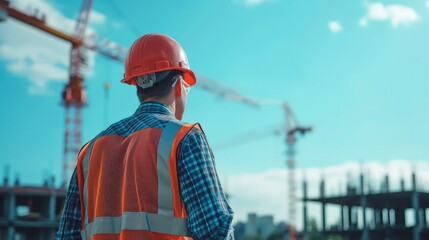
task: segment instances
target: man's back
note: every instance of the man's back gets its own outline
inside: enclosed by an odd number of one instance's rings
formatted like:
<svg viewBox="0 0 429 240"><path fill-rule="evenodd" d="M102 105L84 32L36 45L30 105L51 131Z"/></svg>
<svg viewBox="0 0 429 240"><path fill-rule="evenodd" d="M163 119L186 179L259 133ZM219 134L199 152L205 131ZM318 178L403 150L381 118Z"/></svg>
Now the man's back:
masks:
<svg viewBox="0 0 429 240"><path fill-rule="evenodd" d="M75 202L85 201L83 192L84 180L82 180L79 189L81 193L80 199L76 199L76 193L69 192L67 201L75 203L73 207L66 203L65 216L70 215L75 216L74 220L63 219L57 237L61 239L80 239L78 238L67 238L67 236L77 236L77 229L68 229L72 226L81 226L86 221L90 222L94 221L94 213L110 216L115 216L123 212L141 212L156 213L160 210L154 207L160 204L154 202L160 196L157 192L156 161L151 163L148 159L155 159L157 144L164 129L171 123L180 123L165 105L155 102L147 102L140 105L135 114L114 124L94 138L89 144L93 144L91 157L99 160L104 157L103 161L94 161L93 165L89 172L89 182L93 189L87 189L88 195L89 213L80 212L79 205ZM183 208L184 215L177 214L179 208L173 209L178 217L186 217L188 212L188 225L189 229L197 239L217 239L222 236L233 238L231 225L232 217L232 211L227 202L220 186L213 162L213 156L203 133L196 128L189 128L191 132L183 134L183 139L177 143L177 167L174 163L172 174L178 179L177 194L175 204L181 199L187 211ZM83 218L83 222L75 223L80 216L89 216L89 219ZM100 182L107 185L95 191ZM75 175L71 180L71 185L77 184ZM125 183L124 175L129 183ZM127 209L119 209L124 207L124 202ZM103 177L99 177L102 172ZM100 204L95 204L98 200Z"/></svg>

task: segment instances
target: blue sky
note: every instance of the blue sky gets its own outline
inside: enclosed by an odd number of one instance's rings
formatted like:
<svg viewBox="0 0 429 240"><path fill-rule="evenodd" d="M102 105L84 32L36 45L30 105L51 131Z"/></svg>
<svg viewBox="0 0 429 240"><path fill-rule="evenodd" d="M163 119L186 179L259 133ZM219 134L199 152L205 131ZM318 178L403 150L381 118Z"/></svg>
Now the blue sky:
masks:
<svg viewBox="0 0 429 240"><path fill-rule="evenodd" d="M348 162L365 163L375 161L386 164L395 159L424 162L428 160L429 104L429 61L429 0L372 1L308 0L287 0L149 1L124 4L116 0L94 2L90 31L124 46L129 46L138 36L131 28L143 33L157 32L170 35L180 42L187 52L191 67L196 72L231 87L252 98L288 101L300 122L314 127L314 131L298 142L298 168L323 168ZM0 131L3 135L0 145L0 166L10 165L12 177L18 172L24 183L41 184L43 176L49 173L60 179L62 162L64 115L60 95L67 77L69 46L65 43L8 18L0 24L0 88L4 90L0 96ZM285 123L284 114L280 106L265 106L258 109L222 98L196 88L191 91L184 121L201 123L214 150L219 176L230 185L236 175L261 173L285 167L285 151L284 136L269 135L259 140L228 148L216 147L248 132L261 133L275 125ZM119 83L123 73L123 65L94 54L88 54L92 68L88 71L86 81L88 104L84 111L83 140L87 141L106 127L103 118L104 111L103 84L107 81L111 83L108 105L108 122L112 123L132 114L138 105L134 88ZM37 8L46 13L48 23L70 32L80 6L70 2L46 0L28 1L12 1L18 8L30 10ZM112 5L119 6L122 17Z"/></svg>

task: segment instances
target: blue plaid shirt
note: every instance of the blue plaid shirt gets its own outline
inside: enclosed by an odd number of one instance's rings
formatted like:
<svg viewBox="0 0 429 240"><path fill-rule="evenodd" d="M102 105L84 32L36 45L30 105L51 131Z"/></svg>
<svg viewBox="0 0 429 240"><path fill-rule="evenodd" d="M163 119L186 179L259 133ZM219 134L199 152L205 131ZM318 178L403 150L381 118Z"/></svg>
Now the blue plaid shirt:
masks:
<svg viewBox="0 0 429 240"><path fill-rule="evenodd" d="M177 168L182 199L188 213L188 227L193 234L193 239L234 239L232 224L233 212L227 201L224 193L221 187L214 163L214 157L204 134L193 128L184 138L179 146L180 152L177 162ZM123 136L127 136L136 131L146 128L164 128L167 122L164 118L159 118L160 115L169 115L174 120L174 115L165 105L155 102L145 102L139 106L135 114L112 125L96 137L115 134ZM73 240L81 238L80 232L81 224L81 217L79 193L77 184L76 169L72 176L66 198L65 206L59 229L55 239Z"/></svg>

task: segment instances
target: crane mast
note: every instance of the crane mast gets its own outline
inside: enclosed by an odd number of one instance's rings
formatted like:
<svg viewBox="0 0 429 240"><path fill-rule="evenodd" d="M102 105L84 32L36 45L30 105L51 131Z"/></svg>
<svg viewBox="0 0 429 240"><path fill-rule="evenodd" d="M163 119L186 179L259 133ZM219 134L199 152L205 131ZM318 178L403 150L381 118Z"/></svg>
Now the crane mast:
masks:
<svg viewBox="0 0 429 240"><path fill-rule="evenodd" d="M296 134L304 135L307 133L312 131L312 127L304 127L300 126L290 107L286 102L271 101L260 101L251 99L253 103L270 104L281 105L286 117L285 124L275 125L269 128L264 128L263 131L253 131L233 139L219 146L221 148L237 146L251 141L260 140L260 139L270 135L278 135L282 132L286 132L285 141L287 148L287 158L286 162L287 170L287 175L286 184L288 189L287 196L286 195L288 210L287 214L288 220L288 235L290 240L296 240L296 205L297 201L296 192L296 164L295 153L296 155L295 146L298 139Z"/></svg>
<svg viewBox="0 0 429 240"><path fill-rule="evenodd" d="M86 92L83 83L84 79L80 69L86 64L86 58L82 44L84 40L84 35L89 19L92 4L92 0L85 0L82 5L76 24L74 37L80 40L79 43L72 43L70 56L69 75L69 82L64 88L62 96L65 109L65 125L64 140L63 181L63 185L66 186L74 169L77 155L81 144L82 132L82 110L86 102Z"/></svg>
<svg viewBox="0 0 429 240"><path fill-rule="evenodd" d="M304 127L300 126L288 104L285 102L283 105L283 109L286 115L286 134L287 156L287 163L288 173L287 177L288 193L289 208L288 209L288 220L289 224L288 229L289 240L296 240L296 204L297 200L296 193L296 174L295 145L297 141L296 133L297 134L305 135L308 132L312 131L312 127Z"/></svg>

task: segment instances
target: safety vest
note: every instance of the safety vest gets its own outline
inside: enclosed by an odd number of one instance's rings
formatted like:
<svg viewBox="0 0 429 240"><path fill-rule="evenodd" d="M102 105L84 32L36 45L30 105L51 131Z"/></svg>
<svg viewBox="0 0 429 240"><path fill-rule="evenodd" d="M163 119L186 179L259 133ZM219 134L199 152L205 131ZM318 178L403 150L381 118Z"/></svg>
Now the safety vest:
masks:
<svg viewBox="0 0 429 240"><path fill-rule="evenodd" d="M187 226L187 214L180 196L177 172L176 157L178 153L178 145L187 133L194 127L201 130L199 125L184 124L176 121L167 122L166 128L147 128L133 133L128 136L110 135L98 137L84 146L78 156L77 174L80 197L82 222L81 235L83 240L101 240L168 239L188 239L191 235Z"/></svg>

